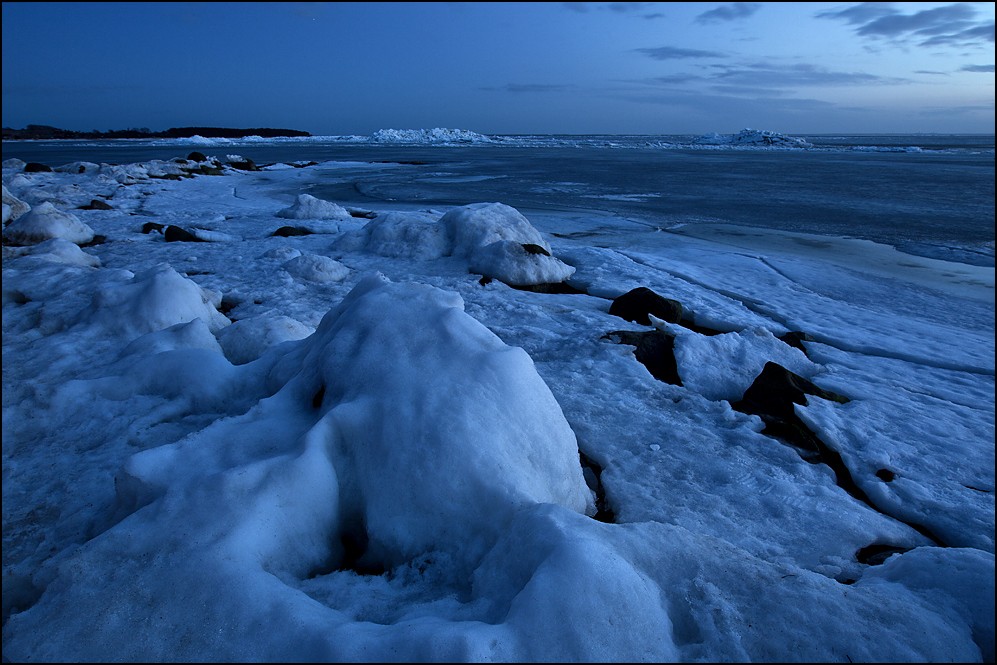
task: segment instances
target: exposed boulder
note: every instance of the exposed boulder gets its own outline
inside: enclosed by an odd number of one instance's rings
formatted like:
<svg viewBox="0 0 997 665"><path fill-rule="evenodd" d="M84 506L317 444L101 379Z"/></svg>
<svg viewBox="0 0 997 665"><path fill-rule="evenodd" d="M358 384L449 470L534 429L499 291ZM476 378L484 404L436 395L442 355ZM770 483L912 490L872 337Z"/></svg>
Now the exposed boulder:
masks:
<svg viewBox="0 0 997 665"><path fill-rule="evenodd" d="M638 287L620 296L614 300L608 313L642 325L651 325L648 315L650 314L669 323L680 323L683 313L683 307L679 301L665 298L645 287Z"/></svg>
<svg viewBox="0 0 997 665"><path fill-rule="evenodd" d="M35 162L29 162L31 163L26 163L23 170L27 173L50 172L54 170L47 165Z"/></svg>
<svg viewBox="0 0 997 665"><path fill-rule="evenodd" d="M203 242L205 241L199 238L189 231L180 227L174 225L170 225L165 228L164 234L166 242Z"/></svg>
<svg viewBox="0 0 997 665"><path fill-rule="evenodd" d="M638 361L644 364L653 377L661 381L674 385L682 386L674 354L674 335L660 330L650 331L617 331L609 333L603 337L624 344L635 346L635 356Z"/></svg>
<svg viewBox="0 0 997 665"><path fill-rule="evenodd" d="M114 210L113 206L112 206L105 202L98 199L92 199L89 204L79 207L79 209L88 210Z"/></svg>
<svg viewBox="0 0 997 665"><path fill-rule="evenodd" d="M207 157L202 153L197 151L193 151L188 155L186 159L190 161L199 162L207 162Z"/></svg>
<svg viewBox="0 0 997 665"><path fill-rule="evenodd" d="M302 227L294 226L284 226L277 229L271 236L284 237L296 236L311 235L312 232Z"/></svg>

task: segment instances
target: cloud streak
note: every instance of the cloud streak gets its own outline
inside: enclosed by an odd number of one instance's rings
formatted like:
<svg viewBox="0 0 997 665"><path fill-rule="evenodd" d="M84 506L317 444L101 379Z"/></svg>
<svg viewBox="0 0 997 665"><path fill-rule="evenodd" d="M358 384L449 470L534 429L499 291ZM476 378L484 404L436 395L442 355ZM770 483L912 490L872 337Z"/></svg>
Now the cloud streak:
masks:
<svg viewBox="0 0 997 665"><path fill-rule="evenodd" d="M480 90L506 92L515 94L528 93L536 93L559 92L571 89L575 86L564 84L524 84L510 83L503 86L493 87L484 87Z"/></svg>
<svg viewBox="0 0 997 665"><path fill-rule="evenodd" d="M694 20L697 22L706 24L711 23L730 22L749 17L759 10L761 7L760 3L740 2L733 2L699 14Z"/></svg>
<svg viewBox="0 0 997 665"><path fill-rule="evenodd" d="M681 48L668 46L653 48L643 48L635 49L635 51L656 60L668 60L698 58L723 58L727 56L719 52L702 50Z"/></svg>
<svg viewBox="0 0 997 665"><path fill-rule="evenodd" d="M909 14L902 13L887 3L863 3L845 9L819 12L814 17L821 19L841 20L854 27L858 36L874 39L890 39L900 41L915 41L919 46L928 47L945 45L962 46L978 44L984 42L994 42L994 22L981 23L976 20L977 8L968 3L957 3L923 10Z"/></svg>

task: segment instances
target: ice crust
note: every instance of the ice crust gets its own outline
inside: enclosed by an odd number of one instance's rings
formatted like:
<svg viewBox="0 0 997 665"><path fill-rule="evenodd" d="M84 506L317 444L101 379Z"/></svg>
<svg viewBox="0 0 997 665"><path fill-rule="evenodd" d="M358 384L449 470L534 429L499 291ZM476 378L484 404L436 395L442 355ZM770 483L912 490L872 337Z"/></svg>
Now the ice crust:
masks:
<svg viewBox="0 0 997 665"><path fill-rule="evenodd" d="M3 562L4 658L11 660L745 661L981 661L994 657L994 391L993 270L913 259L870 243L824 238L828 252L722 234L636 233L622 250L554 237L578 224L577 213L522 213L502 203L477 203L438 212L394 203L367 220L342 215L301 221L325 232L274 238L289 193L309 184L309 168L163 180L180 162L91 167L82 161L40 176L7 159L3 179L9 194L45 215L72 215L108 239L84 250L63 236L3 251ZM879 511L847 494L826 466L806 463L792 448L762 433L762 420L731 409L768 360L851 399L846 405L813 398L794 411L844 462ZM657 320L645 327L608 314L611 300L639 285L681 301L691 322L720 332L713 336ZM657 329L672 334L681 387L655 380L629 347L604 338L609 331ZM146 220L212 233L216 243L173 243L140 229ZM583 293L533 293L504 286L567 281ZM900 550L876 566L856 560L859 549L885 544ZM792 329L812 334L805 353L776 338ZM597 489L615 513L612 523L596 521ZM75 210L98 195L114 210ZM904 522L926 528L946 548Z"/></svg>

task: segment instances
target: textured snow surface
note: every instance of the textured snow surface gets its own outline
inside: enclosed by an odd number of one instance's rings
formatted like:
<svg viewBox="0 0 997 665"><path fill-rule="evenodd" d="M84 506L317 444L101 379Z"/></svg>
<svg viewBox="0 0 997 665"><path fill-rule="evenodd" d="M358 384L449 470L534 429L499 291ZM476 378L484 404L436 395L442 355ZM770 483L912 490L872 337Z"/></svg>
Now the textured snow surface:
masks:
<svg viewBox="0 0 997 665"><path fill-rule="evenodd" d="M874 243L771 232L762 240L705 225L693 231L636 231L614 215L519 210L493 201L438 210L384 200L367 219L302 192L330 175L391 165L333 164L165 180L184 160L113 166L75 162L49 173L25 173L19 160L4 161L4 193L32 208L4 230L33 215L49 231L3 251L3 655L8 660L343 661L993 661L994 650L994 270L907 256ZM850 399L845 404L812 397L793 411L843 461L865 502L825 464L808 464L794 447L763 433L762 419L733 409L768 361ZM643 326L609 314L612 299L640 285L683 304L686 320ZM620 331L668 333L681 386L655 380L629 346L606 336ZM196 230L212 242L171 242L142 228L147 221ZM386 140L476 140L447 129L383 134ZM88 248L57 232L78 224L107 239ZM510 287L563 282L581 293L542 293ZM280 237L283 210L311 233ZM792 330L811 334L802 351L778 339ZM100 196L111 210L79 209Z"/></svg>

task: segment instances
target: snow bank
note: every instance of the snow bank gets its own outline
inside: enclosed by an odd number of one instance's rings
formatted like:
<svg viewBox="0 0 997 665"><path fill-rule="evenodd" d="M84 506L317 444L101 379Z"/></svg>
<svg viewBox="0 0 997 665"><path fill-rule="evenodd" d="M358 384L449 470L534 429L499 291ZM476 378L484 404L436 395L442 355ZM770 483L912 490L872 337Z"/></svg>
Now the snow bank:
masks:
<svg viewBox="0 0 997 665"><path fill-rule="evenodd" d="M813 148L812 144L804 140L765 130L756 130L747 128L735 135L721 135L714 132L703 135L693 140L693 145L724 145L739 146L795 148Z"/></svg>
<svg viewBox="0 0 997 665"><path fill-rule="evenodd" d="M94 239L94 231L71 213L62 212L49 202L45 202L25 213L9 224L3 231L3 237L6 242L16 245L26 245L37 244L53 238L61 238L76 244L84 244Z"/></svg>
<svg viewBox="0 0 997 665"><path fill-rule="evenodd" d="M350 214L342 207L335 203L319 199L307 194L300 194L292 205L279 211L276 216L283 218L294 219L351 219Z"/></svg>
<svg viewBox="0 0 997 665"><path fill-rule="evenodd" d="M298 321L285 316L263 315L236 321L219 332L217 338L225 357L235 365L245 364L259 358L270 348L284 342L299 340L309 336L315 330Z"/></svg>
<svg viewBox="0 0 997 665"><path fill-rule="evenodd" d="M379 215L366 224L363 228L345 233L335 242L334 248L341 251L368 251L382 256L414 258L422 260L430 260L449 255L452 249L452 243L438 217L425 213L392 211Z"/></svg>

